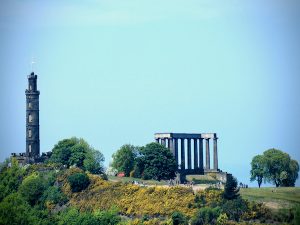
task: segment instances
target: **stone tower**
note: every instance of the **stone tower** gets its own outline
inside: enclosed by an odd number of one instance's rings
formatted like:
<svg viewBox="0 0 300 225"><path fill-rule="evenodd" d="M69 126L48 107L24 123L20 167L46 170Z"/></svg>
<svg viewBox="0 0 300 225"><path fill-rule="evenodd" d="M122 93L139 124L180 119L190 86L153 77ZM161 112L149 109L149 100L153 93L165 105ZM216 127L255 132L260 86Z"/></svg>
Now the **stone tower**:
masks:
<svg viewBox="0 0 300 225"><path fill-rule="evenodd" d="M31 161L35 161L39 158L40 154L40 150L39 127L39 96L40 92L37 89L37 75L32 72L28 77L28 89L25 90L26 98L26 155L29 159Z"/></svg>

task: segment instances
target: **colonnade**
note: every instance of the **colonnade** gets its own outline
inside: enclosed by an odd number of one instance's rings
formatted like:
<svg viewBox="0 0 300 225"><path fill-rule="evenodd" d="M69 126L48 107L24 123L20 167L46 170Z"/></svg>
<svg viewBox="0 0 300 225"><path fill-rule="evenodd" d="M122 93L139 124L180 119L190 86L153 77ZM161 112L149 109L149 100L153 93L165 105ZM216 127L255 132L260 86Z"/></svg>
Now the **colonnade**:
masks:
<svg viewBox="0 0 300 225"><path fill-rule="evenodd" d="M169 133L156 133L155 136L155 140L159 143L166 147L168 147L174 156L180 171L187 170L191 172L200 172L212 170L218 171L218 163L217 136L215 133L193 134ZM213 168L211 168L210 161L211 161L210 156L210 143L211 139L213 142ZM205 166L204 163L204 155L203 142L205 142ZM180 154L180 164L179 161L179 152ZM180 153L179 150L179 145L180 147ZM193 158L192 155L192 150L193 152Z"/></svg>

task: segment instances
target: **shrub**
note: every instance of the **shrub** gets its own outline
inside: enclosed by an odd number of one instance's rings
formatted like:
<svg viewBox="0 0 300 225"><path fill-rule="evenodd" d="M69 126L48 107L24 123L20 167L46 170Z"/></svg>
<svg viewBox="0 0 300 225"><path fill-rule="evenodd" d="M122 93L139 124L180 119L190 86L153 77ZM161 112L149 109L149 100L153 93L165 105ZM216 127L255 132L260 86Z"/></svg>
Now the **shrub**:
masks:
<svg viewBox="0 0 300 225"><path fill-rule="evenodd" d="M53 186L51 186L43 193L42 200L44 203L49 205L50 204L54 205L58 204L61 205L65 204L68 200L65 194L61 192L59 187Z"/></svg>
<svg viewBox="0 0 300 225"><path fill-rule="evenodd" d="M184 225L188 224L187 221L187 217L186 219L185 215L180 212L177 211L175 212L171 215L173 225Z"/></svg>
<svg viewBox="0 0 300 225"><path fill-rule="evenodd" d="M227 178L227 180L225 184L224 191L224 198L228 200L235 199L238 197L239 197L239 188L237 188L237 182L236 177L235 179L232 175L228 175Z"/></svg>
<svg viewBox="0 0 300 225"><path fill-rule="evenodd" d="M222 207L223 212L226 213L229 218L229 219L237 221L239 221L240 217L248 210L247 203L246 201L239 197L239 198L231 200L226 200Z"/></svg>
<svg viewBox="0 0 300 225"><path fill-rule="evenodd" d="M72 192L79 192L87 188L90 183L89 177L84 173L76 173L72 175L71 174L68 178L68 181L72 190Z"/></svg>
<svg viewBox="0 0 300 225"><path fill-rule="evenodd" d="M191 223L193 225L216 224L217 218L219 217L221 209L217 207L216 208L204 207L202 208L200 208L192 218Z"/></svg>
<svg viewBox="0 0 300 225"><path fill-rule="evenodd" d="M106 224L113 225L118 224L121 220L120 216L118 216L118 212L116 208L113 208L107 211L96 211L94 214L94 215L97 220L98 224Z"/></svg>
<svg viewBox="0 0 300 225"><path fill-rule="evenodd" d="M228 221L228 217L227 217L226 213L221 213L217 219L217 225L226 225Z"/></svg>
<svg viewBox="0 0 300 225"><path fill-rule="evenodd" d="M33 206L34 205L38 202L43 193L45 189L45 183L44 181L38 174L34 173L25 178L20 186L19 191L20 193L23 197L29 204Z"/></svg>

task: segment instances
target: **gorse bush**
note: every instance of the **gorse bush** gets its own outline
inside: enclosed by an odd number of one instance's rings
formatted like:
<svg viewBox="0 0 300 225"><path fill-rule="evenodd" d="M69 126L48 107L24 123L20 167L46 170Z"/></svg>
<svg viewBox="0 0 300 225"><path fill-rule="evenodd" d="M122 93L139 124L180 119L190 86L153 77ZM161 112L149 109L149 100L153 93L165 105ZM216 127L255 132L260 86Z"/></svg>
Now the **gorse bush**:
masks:
<svg viewBox="0 0 300 225"><path fill-rule="evenodd" d="M68 178L68 181L73 192L79 192L87 188L90 183L89 177L84 173L76 173L72 175L71 174Z"/></svg>

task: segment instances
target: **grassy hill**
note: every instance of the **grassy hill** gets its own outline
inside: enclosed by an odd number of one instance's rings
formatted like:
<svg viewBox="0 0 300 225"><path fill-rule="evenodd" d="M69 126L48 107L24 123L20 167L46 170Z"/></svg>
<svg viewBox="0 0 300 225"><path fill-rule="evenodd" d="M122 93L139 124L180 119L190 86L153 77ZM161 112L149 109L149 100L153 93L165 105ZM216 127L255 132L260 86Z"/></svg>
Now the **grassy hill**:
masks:
<svg viewBox="0 0 300 225"><path fill-rule="evenodd" d="M268 187L266 188L254 188L240 189L240 193L242 197L246 199L251 200L258 202L262 202L266 204L269 208L275 209L286 208L290 208L298 204L300 204L300 187L288 187L272 188Z"/></svg>

